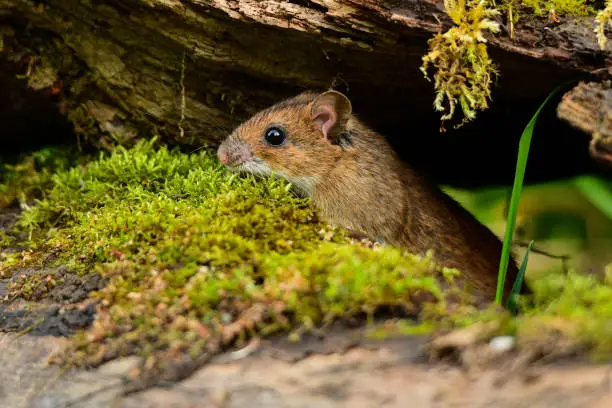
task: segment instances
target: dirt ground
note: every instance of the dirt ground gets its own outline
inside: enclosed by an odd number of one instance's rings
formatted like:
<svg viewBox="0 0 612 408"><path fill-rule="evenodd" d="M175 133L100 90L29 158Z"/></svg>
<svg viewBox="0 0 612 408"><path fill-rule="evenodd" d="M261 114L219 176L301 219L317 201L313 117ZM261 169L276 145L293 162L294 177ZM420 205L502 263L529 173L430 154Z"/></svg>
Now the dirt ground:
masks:
<svg viewBox="0 0 612 408"><path fill-rule="evenodd" d="M377 346L351 348L342 353L297 355L286 347L261 344L260 351L245 357L239 352L224 354L180 383L150 389L136 394L124 395L126 380L132 375L137 359L129 358L114 361L94 370L62 373L57 367L45 365L46 358L61 345L61 338L48 336L40 337L28 335L0 334L0 405L4 407L24 408L105 407L124 408L149 407L153 408L240 407L319 407L324 408L347 407L511 407L602 408L612 406L610 367L571 363L534 367L509 373L507 367L467 369L455 365L426 363L419 348L424 340L417 338L385 343Z"/></svg>

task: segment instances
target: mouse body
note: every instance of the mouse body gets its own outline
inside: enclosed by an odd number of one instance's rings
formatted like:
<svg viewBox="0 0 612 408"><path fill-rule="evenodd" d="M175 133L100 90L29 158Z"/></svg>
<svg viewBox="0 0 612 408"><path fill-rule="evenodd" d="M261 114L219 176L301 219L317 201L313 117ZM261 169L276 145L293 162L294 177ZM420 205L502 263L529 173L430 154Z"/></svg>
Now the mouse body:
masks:
<svg viewBox="0 0 612 408"><path fill-rule="evenodd" d="M437 263L446 267L458 269L476 294L487 300L495 299L498 270L502 244L496 236L455 201L401 160L385 138L361 122L353 112L350 100L342 93L333 90L320 93L308 91L281 102L261 111L239 126L222 142L217 151L218 159L230 170L262 176L276 175L290 181L300 193L311 198L322 219L330 223L370 237L383 243L404 248L413 253L422 254L431 249ZM510 258L504 293L506 299L519 271L514 260ZM529 293L528 287L524 283L522 293Z"/></svg>

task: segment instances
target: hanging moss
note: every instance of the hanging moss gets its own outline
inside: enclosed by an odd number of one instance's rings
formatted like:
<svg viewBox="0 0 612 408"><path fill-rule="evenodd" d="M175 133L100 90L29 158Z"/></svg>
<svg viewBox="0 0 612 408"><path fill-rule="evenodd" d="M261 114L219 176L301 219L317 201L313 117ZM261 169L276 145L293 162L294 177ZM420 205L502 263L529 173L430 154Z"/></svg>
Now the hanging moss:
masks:
<svg viewBox="0 0 612 408"><path fill-rule="evenodd" d="M607 42L607 38L605 32L606 26L612 27L612 0L607 0L605 8L603 10L599 11L596 17L596 26L595 31L599 45L602 50L605 49Z"/></svg>
<svg viewBox="0 0 612 408"><path fill-rule="evenodd" d="M443 33L438 33L428 41L429 51L423 58L421 70L429 81L428 70L433 70L434 87L436 96L433 104L436 111L444 112L441 118L443 122L454 118L457 106L461 107L463 117L457 127L474 119L478 111L487 110L491 95L491 87L498 72L494 63L488 56L486 34L500 32L498 17L502 16L510 25L510 36L513 37L513 27L523 15L556 20L558 16L593 16L596 12L595 8L585 0L444 0L445 11L455 25ZM600 45L604 49L606 40L604 32L606 23L611 21L610 12L612 8L609 0L606 7L597 16L597 26L595 31Z"/></svg>
<svg viewBox="0 0 612 408"><path fill-rule="evenodd" d="M433 107L437 110L445 112L441 119L445 121L450 119L454 116L457 105L461 107L465 122L474 119L477 111L487 109L490 95L491 84L497 72L495 67L487 52L485 35L485 31L499 32L499 24L492 19L500 13L496 9L488 8L484 0L445 0L445 10L456 25L444 33L438 34L428 41L430 52L423 57L423 64L421 68L427 79L427 72L430 67L435 68L434 85L436 96Z"/></svg>

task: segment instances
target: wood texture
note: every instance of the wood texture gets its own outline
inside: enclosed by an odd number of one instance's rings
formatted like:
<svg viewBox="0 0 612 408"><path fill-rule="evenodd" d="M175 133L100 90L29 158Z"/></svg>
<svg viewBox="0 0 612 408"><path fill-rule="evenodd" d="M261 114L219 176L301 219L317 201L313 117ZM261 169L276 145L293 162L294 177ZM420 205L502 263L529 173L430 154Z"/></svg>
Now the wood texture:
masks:
<svg viewBox="0 0 612 408"><path fill-rule="evenodd" d="M427 131L439 125L432 107L433 89L418 70L429 37L452 26L441 1L303 0L286 1L118 0L48 0L43 2L24 0L0 0L0 31L3 35L3 58L21 67L31 86L56 92L55 100L76 125L77 130L104 145L111 139L127 141L139 134L159 133L168 139L195 146L208 142L214 143L239 122L261 108L305 88L325 88L336 84L347 91L364 118L374 126L404 133L414 132L415 119L428 125ZM500 66L502 76L493 96L497 104L520 104L529 99L542 99L557 84L568 79L612 76L612 41L604 52L597 48L591 23L562 18L559 24L524 17L515 28L516 37L510 41L507 30L490 40L491 55ZM489 129L499 118L484 119L477 131Z"/></svg>
<svg viewBox="0 0 612 408"><path fill-rule="evenodd" d="M559 117L591 136L589 151L594 158L602 163L612 167L612 84L609 80L599 83L593 82L581 83L565 94L557 109Z"/></svg>

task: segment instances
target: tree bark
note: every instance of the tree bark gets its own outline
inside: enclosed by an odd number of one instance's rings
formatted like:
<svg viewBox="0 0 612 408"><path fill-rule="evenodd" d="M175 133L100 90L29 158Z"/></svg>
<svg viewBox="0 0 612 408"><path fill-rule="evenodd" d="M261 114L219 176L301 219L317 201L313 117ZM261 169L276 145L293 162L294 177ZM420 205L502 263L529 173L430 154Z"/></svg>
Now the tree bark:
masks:
<svg viewBox="0 0 612 408"><path fill-rule="evenodd" d="M612 166L612 88L610 80L600 83L581 83L564 95L563 99L558 106L558 115L562 119L591 136L589 150L593 158L608 166Z"/></svg>
<svg viewBox="0 0 612 408"><path fill-rule="evenodd" d="M444 10L442 1L306 0L283 1L167 0L50 0L46 1L0 0L0 31L3 35L3 58L18 66L32 88L42 89L53 95L80 133L105 146L111 139L127 142L146 132L157 132L169 140L193 146L219 141L237 123L264 107L306 88L326 88L335 84L346 89L362 117L371 124L392 133L414 134L417 123L424 132L437 131L439 114L433 111L433 87L418 71L429 37L453 25ZM598 49L590 21L566 19L553 23L524 16L514 29L515 37L510 40L508 30L489 38L490 55L499 65L502 76L492 95L497 105L519 105L543 99L555 85L572 78L612 78L612 41L603 52ZM486 132L499 125L499 116L492 114L470 128L470 132ZM496 129L496 133L506 135L507 129Z"/></svg>

